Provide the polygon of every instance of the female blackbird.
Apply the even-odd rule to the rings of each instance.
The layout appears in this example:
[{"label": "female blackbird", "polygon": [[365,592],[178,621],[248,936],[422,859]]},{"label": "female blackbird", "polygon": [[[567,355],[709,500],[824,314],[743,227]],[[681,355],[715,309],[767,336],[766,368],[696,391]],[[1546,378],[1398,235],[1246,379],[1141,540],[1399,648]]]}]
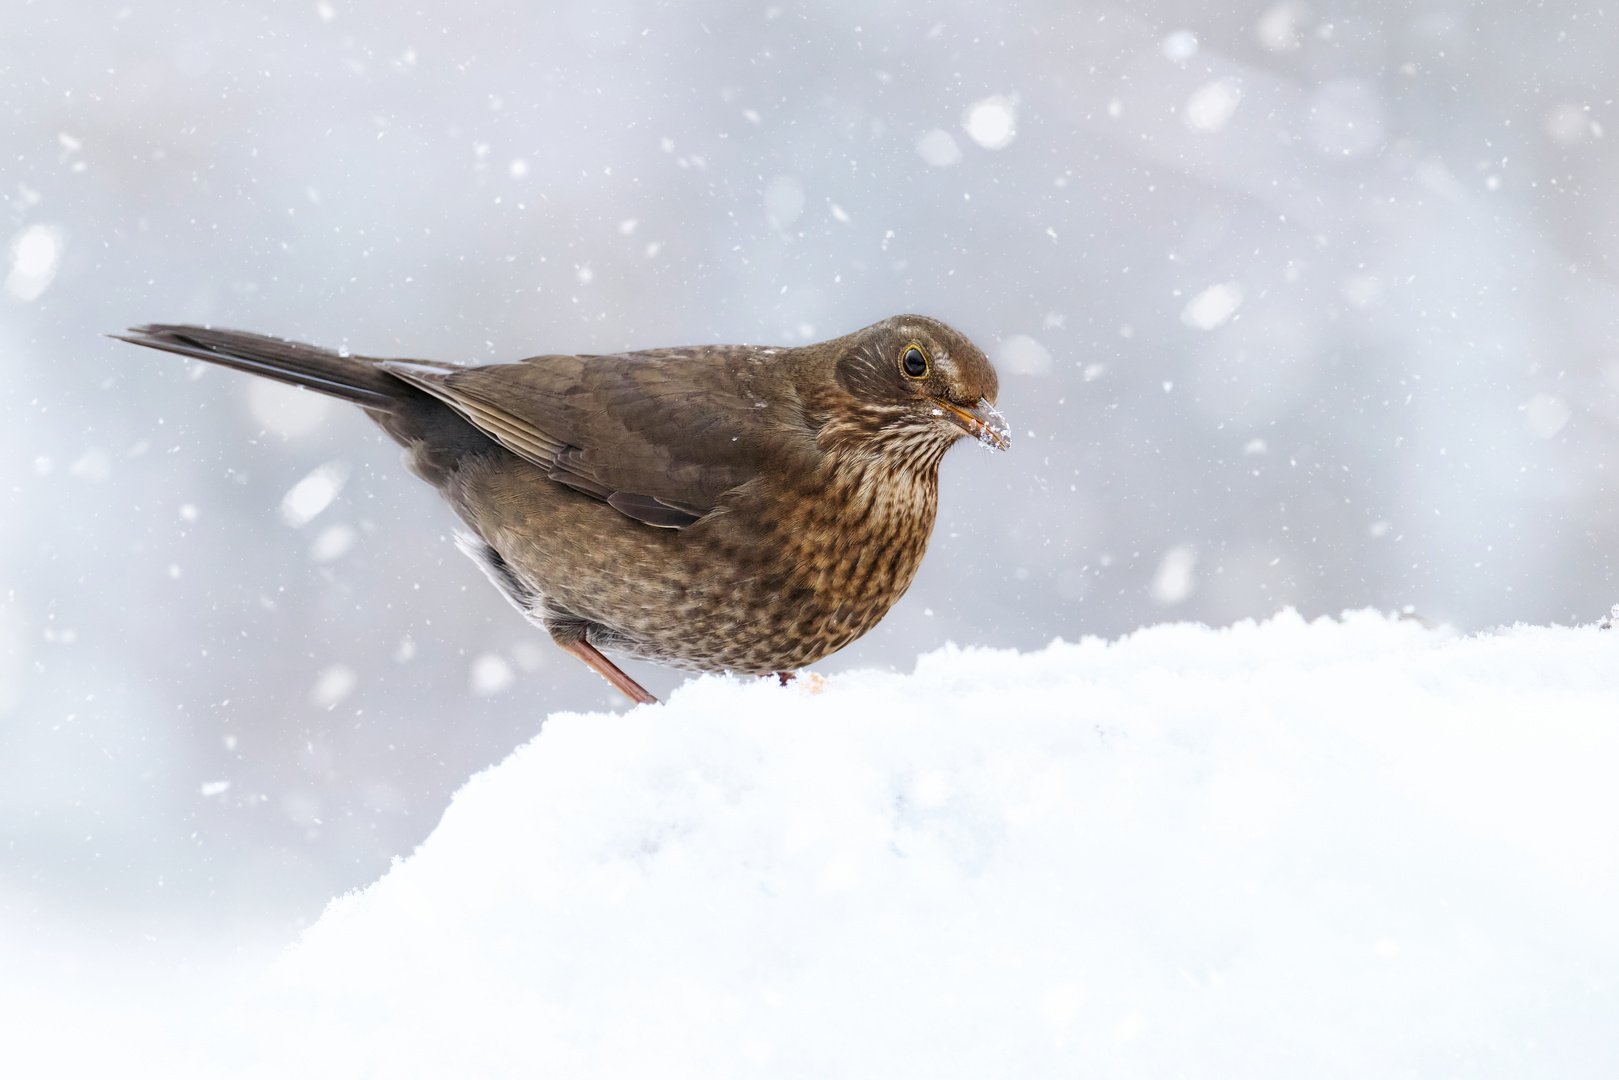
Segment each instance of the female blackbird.
[{"label": "female blackbird", "polygon": [[358,404],[405,449],[406,466],[441,492],[471,531],[457,542],[522,614],[637,703],[657,700],[604,657],[603,651],[690,670],[785,674],[827,656],[872,628],[907,589],[919,565],[936,517],[938,468],[944,452],[964,434],[1005,450],[1008,428],[995,409],[997,374],[981,350],[943,322],[902,314],[840,338],[803,347],[703,346],[592,356],[547,355],[484,367],[352,356],[256,334],[174,325],[140,326],[121,339],[305,387]]}]

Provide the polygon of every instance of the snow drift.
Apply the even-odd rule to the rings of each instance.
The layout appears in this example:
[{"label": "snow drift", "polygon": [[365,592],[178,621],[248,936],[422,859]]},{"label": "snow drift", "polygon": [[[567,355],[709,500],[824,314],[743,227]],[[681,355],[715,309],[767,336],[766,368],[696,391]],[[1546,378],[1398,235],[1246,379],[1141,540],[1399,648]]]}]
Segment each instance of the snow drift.
[{"label": "snow drift", "polygon": [[535,740],[465,786],[428,842],[369,889],[340,899],[268,975],[244,1021],[262,1075],[857,1077],[1619,1075],[1619,631],[1525,626],[1469,638],[1366,612],[1310,623],[1289,612],[1261,625],[1153,627],[1116,642],[1057,643],[1033,655],[948,648],[922,658],[914,674],[845,673],[821,687],[703,677],[682,687],[667,704],[618,715],[555,715]]}]

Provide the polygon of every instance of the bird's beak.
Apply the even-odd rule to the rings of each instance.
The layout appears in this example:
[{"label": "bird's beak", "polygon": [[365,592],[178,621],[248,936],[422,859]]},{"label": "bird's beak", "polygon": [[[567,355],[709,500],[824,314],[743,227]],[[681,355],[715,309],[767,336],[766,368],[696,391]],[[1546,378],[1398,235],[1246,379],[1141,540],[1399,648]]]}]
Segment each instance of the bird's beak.
[{"label": "bird's beak", "polygon": [[981,399],[976,407],[968,410],[941,398],[933,399],[945,418],[962,428],[984,445],[1004,451],[1010,447],[1010,431],[1006,421],[987,399]]}]

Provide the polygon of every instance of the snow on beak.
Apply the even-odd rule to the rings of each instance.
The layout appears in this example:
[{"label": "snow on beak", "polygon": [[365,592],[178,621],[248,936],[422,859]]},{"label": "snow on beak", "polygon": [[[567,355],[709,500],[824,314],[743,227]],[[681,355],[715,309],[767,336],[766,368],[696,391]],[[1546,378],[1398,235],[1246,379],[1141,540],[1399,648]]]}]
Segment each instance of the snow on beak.
[{"label": "snow on beak", "polygon": [[1005,419],[987,399],[981,399],[974,408],[967,409],[941,398],[933,398],[934,402],[942,411],[944,417],[963,429],[984,445],[1005,451],[1010,447],[1010,430]]}]

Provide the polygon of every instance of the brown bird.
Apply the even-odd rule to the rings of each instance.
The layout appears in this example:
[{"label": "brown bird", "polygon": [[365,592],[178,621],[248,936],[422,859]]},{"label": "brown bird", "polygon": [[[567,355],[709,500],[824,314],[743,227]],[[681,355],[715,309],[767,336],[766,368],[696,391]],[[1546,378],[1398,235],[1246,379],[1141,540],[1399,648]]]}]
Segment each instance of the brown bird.
[{"label": "brown bird", "polygon": [[721,345],[582,356],[552,355],[481,367],[354,356],[250,333],[173,325],[140,326],[119,340],[198,358],[358,403],[405,451],[406,466],[443,495],[470,530],[457,543],[526,617],[637,703],[657,701],[602,654],[611,653],[689,670],[787,675],[838,650],[871,629],[905,592],[919,567],[936,517],[939,465],[946,450],[965,434],[1004,450],[1009,444],[1008,426],[995,410],[998,376],[983,352],[955,330],[931,318],[902,314],[840,338],[799,348]]}]

